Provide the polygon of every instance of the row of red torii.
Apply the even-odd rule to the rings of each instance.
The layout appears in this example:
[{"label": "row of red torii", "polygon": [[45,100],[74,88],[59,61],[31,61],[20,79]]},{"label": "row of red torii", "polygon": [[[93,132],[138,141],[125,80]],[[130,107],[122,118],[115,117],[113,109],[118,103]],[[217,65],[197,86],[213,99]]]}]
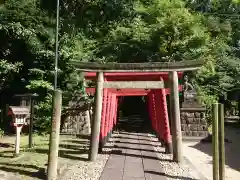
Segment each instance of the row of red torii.
[{"label": "row of red torii", "polygon": [[[179,93],[182,89],[177,80],[182,77],[184,71],[190,71],[199,69],[199,67],[204,63],[200,61],[181,61],[183,62],[159,63],[133,63],[129,64],[113,63],[104,64],[84,63],[73,63],[79,70],[85,72],[85,79],[90,80],[96,80],[96,88],[87,88],[86,90],[90,95],[95,93],[94,112],[91,131],[91,134],[89,160],[94,161],[96,160],[99,150],[101,151],[112,130],[117,123],[117,114],[119,102],[119,96],[147,96],[148,101],[147,101],[150,119],[152,123],[152,126],[162,144],[165,148],[165,153],[173,153],[173,160],[176,162],[182,162],[182,137],[180,117],[179,97]],[[168,116],[168,111],[166,99],[166,94],[170,94],[170,119]],[[170,131],[169,118],[171,121],[171,133]]]},{"label": "row of red torii", "polygon": [[[126,88],[122,89],[118,88],[104,88],[103,96],[102,115],[101,119],[100,138],[99,151],[101,151],[106,141],[111,134],[112,130],[117,123],[117,115],[118,107],[120,100],[118,97],[127,96],[147,96],[147,103],[151,122],[154,129],[159,139],[165,147],[165,153],[172,153],[172,143],[170,131],[168,112],[167,106],[166,95],[170,94],[170,88],[151,89],[135,88],[136,89]],[[168,81],[168,72],[144,72],[136,73],[128,72],[126,73],[104,73],[104,82],[115,81],[151,81],[155,81],[160,80],[166,82]],[[85,80],[94,80],[96,77],[96,73],[90,73],[85,73]],[[95,91],[95,88],[87,88],[86,91],[89,94],[94,95]],[[182,78],[183,72],[178,72],[178,78]],[[179,90],[182,91],[182,86],[179,84]]]}]

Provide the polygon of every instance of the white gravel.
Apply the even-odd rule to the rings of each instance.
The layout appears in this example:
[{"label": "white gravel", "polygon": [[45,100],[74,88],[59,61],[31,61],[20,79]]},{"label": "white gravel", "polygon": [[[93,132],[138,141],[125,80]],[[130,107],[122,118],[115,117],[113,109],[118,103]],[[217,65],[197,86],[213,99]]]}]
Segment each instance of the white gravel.
[{"label": "white gravel", "polygon": [[7,176],[7,173],[5,171],[1,171],[0,169],[0,180],[5,180]]},{"label": "white gravel", "polygon": [[[169,161],[159,161],[159,162],[165,173],[168,180],[202,180],[200,177],[199,172],[198,172],[188,165],[185,161],[181,164]],[[164,148],[159,145],[160,146],[155,146],[155,150],[159,152],[158,155],[159,159],[170,160],[172,160],[172,155],[168,154],[164,154]],[[150,136],[152,140],[157,141],[157,138],[151,135],[148,136]],[[151,142],[154,143],[155,145],[155,142]]]},{"label": "white gravel", "polygon": [[69,169],[69,171],[65,176],[60,179],[63,180],[97,180],[100,176],[104,166],[107,160],[108,156],[106,155],[99,155],[98,159],[97,161],[92,163],[90,162],[80,162],[75,165]]},{"label": "white gravel", "polygon": [[[94,162],[84,161],[80,161],[76,164],[70,167],[66,170],[65,169],[66,173],[63,176],[58,179],[61,180],[98,180],[100,177],[106,163],[108,159],[109,155],[109,153],[105,153],[103,154],[99,154],[97,160]],[[104,148],[104,152],[109,152],[111,149]],[[109,146],[113,146],[113,144],[109,142],[105,145]],[[89,155],[85,154],[80,157],[82,157],[87,158],[88,156]]]},{"label": "white gravel", "polygon": [[[198,145],[201,150],[197,149],[196,146],[197,142],[183,142],[183,154],[185,161],[181,164],[171,162],[172,158],[172,155],[164,154],[164,148],[158,143],[159,146],[155,146],[159,159],[169,160],[171,161],[159,161],[160,165],[163,169],[166,176],[168,180],[212,180],[212,168],[211,143]],[[100,154],[96,162],[84,162],[82,161],[71,167],[65,176],[59,180],[98,180],[109,156],[108,154]],[[239,153],[240,149],[239,142],[240,134],[240,130],[236,129],[227,128],[225,129],[226,137],[232,141],[232,143],[226,145],[226,155],[227,157],[231,156],[235,160],[235,169],[226,164],[226,180],[238,180],[240,176],[240,171],[236,167],[240,167],[238,162],[240,162],[240,158]],[[153,134],[148,136],[153,140],[152,144],[156,145],[157,138]]]}]

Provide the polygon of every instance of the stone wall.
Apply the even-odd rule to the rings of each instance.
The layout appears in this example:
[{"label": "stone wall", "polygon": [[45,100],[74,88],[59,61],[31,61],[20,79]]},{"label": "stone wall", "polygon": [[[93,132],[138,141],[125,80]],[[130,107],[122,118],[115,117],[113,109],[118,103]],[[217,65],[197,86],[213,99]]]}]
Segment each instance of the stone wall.
[{"label": "stone wall", "polygon": [[78,114],[70,115],[65,119],[63,123],[63,127],[61,131],[61,133],[74,134],[90,134],[91,130],[90,119],[89,111],[84,111],[80,112]]},{"label": "stone wall", "polygon": [[92,113],[90,104],[88,104],[84,101],[79,101],[81,102],[76,103],[76,106],[74,103],[70,104],[69,108],[66,108],[61,118],[61,133],[70,134],[90,134],[91,132],[91,117]]},{"label": "stone wall", "polygon": [[208,127],[207,122],[205,116],[205,109],[203,108],[181,108],[181,115],[180,113],[181,121],[182,136],[200,137],[204,137],[208,136]]}]

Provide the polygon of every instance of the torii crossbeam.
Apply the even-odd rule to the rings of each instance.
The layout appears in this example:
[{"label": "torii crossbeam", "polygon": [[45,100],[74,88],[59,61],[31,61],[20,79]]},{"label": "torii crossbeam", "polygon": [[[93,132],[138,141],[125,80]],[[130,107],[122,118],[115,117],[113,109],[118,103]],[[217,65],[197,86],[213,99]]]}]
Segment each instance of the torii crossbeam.
[{"label": "torii crossbeam", "polygon": [[[204,64],[204,61],[196,60],[190,61],[171,62],[137,63],[105,63],[107,64],[99,63],[93,63],[79,62],[75,61],[71,63],[80,71],[85,72],[97,72],[97,76],[96,81],[97,81],[95,97],[94,118],[92,128],[89,159],[95,161],[98,153],[99,141],[100,129],[102,116],[103,92],[104,87],[109,89],[114,88],[118,89],[124,86],[126,89],[130,87],[140,89],[153,89],[151,88],[157,89],[170,88],[170,116],[172,127],[173,153],[173,160],[176,162],[181,162],[183,158],[182,157],[182,142],[181,127],[180,118],[179,97],[178,72],[190,71],[197,70]],[[133,83],[135,82],[124,82],[120,85],[113,81],[104,82],[104,73],[114,73],[152,73],[168,72],[168,84],[160,82],[164,80],[160,78],[156,84],[152,82],[148,84],[149,80],[142,81],[140,84],[139,82]],[[142,88],[141,83],[146,83]]]}]

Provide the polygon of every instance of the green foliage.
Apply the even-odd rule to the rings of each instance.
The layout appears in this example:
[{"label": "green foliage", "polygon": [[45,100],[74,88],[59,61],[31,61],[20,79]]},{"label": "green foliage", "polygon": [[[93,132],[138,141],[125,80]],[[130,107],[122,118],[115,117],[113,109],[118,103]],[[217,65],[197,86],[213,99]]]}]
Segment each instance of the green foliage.
[{"label": "green foliage", "polygon": [[0,137],[1,139],[4,135],[4,132],[0,127]]},{"label": "green foliage", "polygon": [[[131,1],[125,0],[112,1],[108,0],[61,0],[60,5],[59,55],[58,86],[63,92],[63,104],[65,108],[72,101],[79,102],[82,97],[86,97],[82,75],[69,65],[69,61],[76,60],[90,62],[94,61],[107,62],[134,62],[175,61],[199,59],[206,62],[202,69],[196,73],[194,81],[201,102],[208,107],[214,102],[226,96],[232,88],[240,87],[239,74],[240,39],[238,15],[240,11],[240,6],[237,0],[192,1],[184,0],[171,1],[167,0],[135,0]],[[56,0],[7,0],[0,8],[0,50],[0,71],[1,82],[0,87],[1,95],[7,99],[15,93],[28,91],[35,92],[40,95],[37,107],[36,128],[45,131],[50,127],[51,111],[51,93],[53,88],[55,47],[55,22]],[[20,83],[22,78],[26,80],[25,84]]]},{"label": "green foliage", "polygon": [[240,61],[238,51],[238,42],[240,37],[238,32],[239,30],[240,24],[235,17],[240,11],[240,6],[232,3],[232,0],[220,1],[216,0],[208,4],[195,1],[195,6],[193,2],[189,7],[195,10],[200,12],[205,15],[205,22],[212,39],[209,49],[211,50],[210,56],[208,55],[207,61],[211,63],[211,66],[206,66],[198,73],[197,82],[199,86],[199,90],[206,96],[205,98],[206,100],[210,96],[212,97],[209,99],[216,99],[223,98],[226,100],[228,92],[235,87],[239,85],[239,73]]},{"label": "green foliage", "polygon": [[[0,10],[0,36],[1,40],[0,47],[0,59],[4,59],[0,64],[1,71],[0,75],[2,88],[1,93],[3,97],[5,93],[6,95],[11,96],[16,93],[27,92],[25,91],[38,93],[40,102],[37,106],[36,126],[34,127],[40,130],[46,130],[50,127],[51,111],[51,94],[53,87],[55,45],[54,37],[55,39],[55,24],[54,16],[51,15],[44,9],[43,4],[36,0],[7,0],[4,5]],[[71,92],[73,89],[67,85],[72,77],[73,69],[68,63],[71,59],[79,58],[80,59],[91,58],[91,51],[94,46],[94,41],[87,38],[81,33],[65,32],[61,30],[60,33],[60,39],[58,79],[58,86],[64,91],[69,91],[73,95],[75,91]],[[27,80],[25,84],[21,83],[20,78]],[[65,98],[66,102],[64,101],[67,104],[70,98]],[[77,84],[81,84],[82,80],[77,79],[81,82]]]},{"label": "green foliage", "polygon": [[5,60],[0,60],[0,80],[1,78],[0,86],[0,90],[3,90],[1,89],[6,88],[13,79],[15,74],[18,73],[22,65],[23,64],[19,62],[13,63],[15,64],[11,63],[10,63]]},{"label": "green foliage", "polygon": [[207,50],[203,47],[208,43],[209,39],[206,29],[201,21],[202,17],[196,14],[192,14],[188,9],[183,7],[184,3],[181,1],[163,1],[155,0],[150,3],[147,3],[139,1],[135,1],[133,10],[135,15],[132,19],[128,19],[123,23],[113,23],[108,35],[102,40],[97,56],[101,59],[107,61],[130,62],[159,61],[174,60],[178,61],[187,59],[189,60],[198,58]]},{"label": "green foliage", "polygon": [[34,124],[35,128],[40,132],[50,132],[51,124],[52,101],[52,97],[51,94],[47,94],[47,96],[43,99],[44,100],[40,102],[35,106],[36,112],[36,114]]}]

